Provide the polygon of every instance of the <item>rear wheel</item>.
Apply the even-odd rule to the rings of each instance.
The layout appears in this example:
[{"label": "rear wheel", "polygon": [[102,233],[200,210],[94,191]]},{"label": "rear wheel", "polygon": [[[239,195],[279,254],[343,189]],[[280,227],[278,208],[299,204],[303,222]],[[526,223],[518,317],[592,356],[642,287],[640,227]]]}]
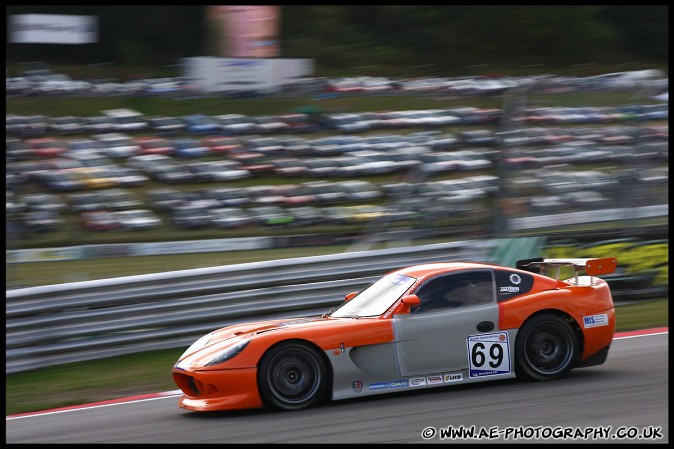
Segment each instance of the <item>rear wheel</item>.
[{"label": "rear wheel", "polygon": [[537,380],[550,380],[560,378],[567,374],[577,363],[579,356],[578,339],[574,331],[566,321],[559,316],[551,314],[544,314],[532,318],[523,325],[518,335],[516,345],[516,363],[518,375]]},{"label": "rear wheel", "polygon": [[296,410],[308,407],[319,401],[324,394],[327,384],[327,371],[325,362],[320,353],[312,347],[304,343],[298,342],[291,342],[279,345],[273,348],[263,357],[259,366],[258,382],[263,402],[270,407],[285,410]]}]

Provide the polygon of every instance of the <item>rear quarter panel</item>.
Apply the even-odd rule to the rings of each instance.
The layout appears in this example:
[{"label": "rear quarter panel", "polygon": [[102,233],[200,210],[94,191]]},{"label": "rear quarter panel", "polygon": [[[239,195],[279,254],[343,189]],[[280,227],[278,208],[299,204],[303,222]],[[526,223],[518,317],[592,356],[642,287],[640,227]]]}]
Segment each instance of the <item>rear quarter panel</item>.
[{"label": "rear quarter panel", "polygon": [[[604,280],[595,277],[591,286],[573,286],[569,285],[551,290],[516,297],[499,303],[500,312],[499,317],[499,326],[501,330],[514,329],[519,329],[527,319],[538,313],[546,311],[561,312],[573,318],[583,335],[583,353],[580,360],[584,360],[610,344],[615,332],[615,313],[612,299],[608,285]],[[596,320],[588,317],[596,317]]]}]

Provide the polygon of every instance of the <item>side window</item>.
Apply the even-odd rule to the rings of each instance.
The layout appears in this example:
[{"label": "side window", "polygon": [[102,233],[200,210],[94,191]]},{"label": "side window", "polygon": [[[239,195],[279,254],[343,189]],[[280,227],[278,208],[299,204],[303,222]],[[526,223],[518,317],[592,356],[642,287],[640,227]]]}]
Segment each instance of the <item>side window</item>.
[{"label": "side window", "polygon": [[472,270],[449,275],[445,275],[430,279],[421,285],[415,292],[420,299],[421,304],[412,310],[413,314],[445,309],[484,304],[493,303],[495,294],[492,270]]}]

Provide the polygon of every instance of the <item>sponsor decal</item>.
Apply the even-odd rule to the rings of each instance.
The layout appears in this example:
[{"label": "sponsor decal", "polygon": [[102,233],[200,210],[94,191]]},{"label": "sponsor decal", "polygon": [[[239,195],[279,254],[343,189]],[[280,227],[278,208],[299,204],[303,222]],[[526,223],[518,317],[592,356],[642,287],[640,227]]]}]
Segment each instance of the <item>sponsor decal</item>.
[{"label": "sponsor decal", "polygon": [[497,333],[484,334],[469,336],[467,340],[469,363],[469,374],[471,378],[489,376],[509,374],[511,371],[509,355],[509,345],[507,332],[495,332]]},{"label": "sponsor decal", "polygon": [[429,385],[432,384],[438,384],[443,382],[443,379],[441,375],[432,375],[434,376],[429,376],[426,378]]},{"label": "sponsor decal", "polygon": [[396,388],[409,386],[410,384],[408,380],[395,380],[397,381],[384,382],[369,384],[368,387],[371,390],[375,390],[391,388]]},{"label": "sponsor decal", "polygon": [[413,378],[409,380],[409,382],[410,386],[414,387],[415,386],[419,386],[426,385],[426,379],[423,377],[419,377],[421,378]]},{"label": "sponsor decal", "polygon": [[462,381],[463,379],[462,373],[455,373],[453,374],[444,374],[443,379],[445,383],[449,383],[453,382]]},{"label": "sponsor decal", "polygon": [[359,393],[362,391],[363,385],[363,381],[357,380],[356,380],[352,382],[352,386],[353,390],[355,393]]},{"label": "sponsor decal", "polygon": [[595,327],[606,326],[609,324],[608,315],[606,314],[596,314],[598,315],[586,316],[583,317],[583,324],[584,328],[590,328]]},{"label": "sponsor decal", "polygon": [[519,287],[507,286],[503,286],[501,287],[500,288],[500,292],[504,292],[513,293],[519,292],[520,288]]},{"label": "sponsor decal", "polygon": [[517,285],[521,283],[521,277],[516,273],[512,273],[509,278],[511,283],[515,285]]}]

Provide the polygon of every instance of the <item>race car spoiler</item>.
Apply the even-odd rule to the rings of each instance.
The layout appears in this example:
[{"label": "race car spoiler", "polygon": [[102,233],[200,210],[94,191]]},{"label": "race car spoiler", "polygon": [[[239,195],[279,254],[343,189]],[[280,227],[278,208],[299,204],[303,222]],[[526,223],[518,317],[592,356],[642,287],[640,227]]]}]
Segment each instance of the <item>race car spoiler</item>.
[{"label": "race car spoiler", "polygon": [[588,276],[593,276],[613,273],[617,266],[617,258],[573,258],[551,259],[536,258],[517,261],[516,268],[535,273],[541,273],[542,270],[555,269],[557,274],[555,276],[558,280],[561,267],[568,266],[572,267],[574,271],[574,275],[577,279],[579,272],[585,271]]}]

